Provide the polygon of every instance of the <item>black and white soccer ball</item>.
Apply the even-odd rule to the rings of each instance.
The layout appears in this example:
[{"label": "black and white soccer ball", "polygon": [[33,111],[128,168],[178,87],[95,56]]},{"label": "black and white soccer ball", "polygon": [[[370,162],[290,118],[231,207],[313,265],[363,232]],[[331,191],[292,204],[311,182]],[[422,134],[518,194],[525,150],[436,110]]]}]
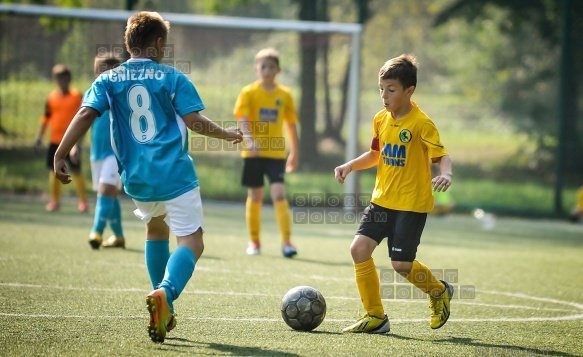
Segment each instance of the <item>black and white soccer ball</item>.
[{"label": "black and white soccer ball", "polygon": [[281,314],[283,319],[287,325],[296,330],[309,331],[313,330],[321,324],[325,317],[326,311],[326,303],[324,298],[318,290],[309,286],[298,286],[289,290],[282,299],[281,306]]}]

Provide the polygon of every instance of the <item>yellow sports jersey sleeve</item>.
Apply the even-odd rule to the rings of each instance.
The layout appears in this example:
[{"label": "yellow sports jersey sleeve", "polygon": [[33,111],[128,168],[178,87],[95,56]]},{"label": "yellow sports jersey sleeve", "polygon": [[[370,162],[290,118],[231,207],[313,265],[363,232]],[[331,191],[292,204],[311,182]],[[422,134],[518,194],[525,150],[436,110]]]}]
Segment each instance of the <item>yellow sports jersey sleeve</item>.
[{"label": "yellow sports jersey sleeve", "polygon": [[[283,128],[284,122],[295,123],[298,121],[295,105],[289,89],[278,84],[273,91],[267,92],[257,81],[242,89],[236,102],[233,113],[237,119],[248,118],[248,122],[240,125],[248,125],[247,131],[251,133],[259,150],[259,157],[268,158],[283,159],[287,159],[287,153]],[[249,157],[249,154],[244,145],[242,152],[242,157]]]},{"label": "yellow sports jersey sleeve", "polygon": [[383,110],[375,115],[373,126],[373,140],[371,146],[371,150],[379,151],[379,157],[376,180],[371,202],[383,207],[396,210],[418,212],[423,213],[432,211],[434,201],[432,193],[430,165],[430,161],[448,154],[441,142],[438,131],[428,116],[419,109],[413,101],[413,108],[407,115],[398,120],[393,119],[389,111]]}]

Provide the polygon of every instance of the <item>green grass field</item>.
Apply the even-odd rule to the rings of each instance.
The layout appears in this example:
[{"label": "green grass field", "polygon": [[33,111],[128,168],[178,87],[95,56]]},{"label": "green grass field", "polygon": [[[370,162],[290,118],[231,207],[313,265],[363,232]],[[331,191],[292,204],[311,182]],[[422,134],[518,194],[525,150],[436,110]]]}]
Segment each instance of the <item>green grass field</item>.
[{"label": "green grass field", "polygon": [[[152,344],[145,329],[148,319],[145,298],[150,289],[143,253],[143,224],[130,213],[133,207],[129,199],[123,202],[127,250],[91,250],[86,240],[93,216],[76,213],[72,200],[59,213],[44,213],[43,202],[5,195],[0,201],[0,320],[4,323],[0,333],[0,356],[41,355],[45,356],[214,355],[247,356],[346,356],[369,355],[427,356],[583,356],[583,226],[557,221],[498,218],[494,228],[486,231],[481,221],[467,215],[429,217],[417,258],[433,269],[452,273],[459,293],[461,287],[465,293],[452,301],[452,314],[448,323],[438,331],[429,329],[429,312],[426,299],[407,298],[403,293],[410,285],[388,282],[392,274],[384,243],[375,252],[374,258],[383,278],[383,289],[391,289],[402,298],[383,299],[385,309],[391,321],[391,333],[384,335],[342,335],[341,329],[352,322],[363,312],[353,278],[353,269],[348,249],[356,224],[295,224],[293,230],[299,254],[295,259],[282,259],[273,213],[269,205],[263,209],[263,255],[252,257],[245,256],[246,234],[243,205],[208,202],[205,206],[205,253],[197,265],[194,276],[175,305],[178,315],[178,326],[168,335],[164,344]],[[281,298],[287,290],[298,285],[310,285],[320,290],[327,300],[327,317],[314,332],[297,332],[285,325],[278,310]]]}]

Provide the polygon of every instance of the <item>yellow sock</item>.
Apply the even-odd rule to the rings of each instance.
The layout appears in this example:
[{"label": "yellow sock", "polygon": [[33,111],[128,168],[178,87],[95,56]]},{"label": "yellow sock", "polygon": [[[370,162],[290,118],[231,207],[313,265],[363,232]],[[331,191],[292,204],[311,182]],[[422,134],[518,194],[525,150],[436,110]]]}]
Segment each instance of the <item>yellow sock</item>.
[{"label": "yellow sock", "polygon": [[260,241],[260,226],[261,210],[262,202],[254,202],[249,198],[247,198],[246,205],[246,219],[251,241]]},{"label": "yellow sock", "polygon": [[291,235],[291,230],[290,217],[289,206],[288,201],[284,199],[284,200],[274,202],[274,206],[275,210],[276,218],[280,231],[282,242],[283,243],[289,242]]},{"label": "yellow sock", "polygon": [[422,263],[415,260],[411,270],[407,277],[407,280],[420,289],[433,297],[439,296],[445,289],[445,285],[436,278],[429,269],[429,268]]},{"label": "yellow sock", "polygon": [[380,318],[384,318],[384,311],[380,294],[380,283],[374,260],[371,258],[364,262],[354,264],[356,282],[363,305],[364,308],[368,314]]},{"label": "yellow sock", "polygon": [[62,185],[60,181],[56,179],[54,172],[50,172],[49,175],[49,193],[51,201],[59,203],[60,201]]},{"label": "yellow sock", "polygon": [[80,202],[86,202],[87,200],[87,196],[86,192],[84,176],[81,174],[76,174],[75,173],[73,182],[75,183],[76,191]]}]

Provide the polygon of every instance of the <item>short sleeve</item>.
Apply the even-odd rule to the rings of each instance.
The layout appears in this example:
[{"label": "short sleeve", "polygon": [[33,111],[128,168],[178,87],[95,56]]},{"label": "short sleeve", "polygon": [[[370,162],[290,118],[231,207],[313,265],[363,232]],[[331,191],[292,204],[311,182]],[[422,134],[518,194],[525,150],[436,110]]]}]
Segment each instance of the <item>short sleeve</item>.
[{"label": "short sleeve", "polygon": [[284,121],[288,123],[296,123],[298,122],[298,118],[296,109],[295,104],[293,98],[291,94],[287,93],[286,98],[286,103],[284,115]]},{"label": "short sleeve", "polygon": [[205,109],[205,107],[194,85],[187,76],[177,70],[176,85],[173,100],[173,106],[175,110],[181,117],[189,113],[201,111]]},{"label": "short sleeve", "polygon": [[239,95],[235,104],[234,111],[233,109],[233,114],[237,119],[241,119],[243,117],[249,117],[249,92],[244,90],[242,90]]},{"label": "short sleeve", "polygon": [[380,151],[379,140],[379,136],[378,121],[375,116],[375,119],[373,120],[373,124],[372,137],[370,147],[370,151]]},{"label": "short sleeve", "polygon": [[421,133],[421,139],[422,143],[426,146],[428,150],[429,156],[434,163],[437,158],[448,155],[446,150],[440,139],[440,136],[438,131],[434,124],[430,120],[424,124]]},{"label": "short sleeve", "polygon": [[107,96],[106,83],[105,81],[108,76],[102,75],[97,78],[89,89],[85,94],[81,103],[81,107],[90,107],[96,110],[101,114],[109,109],[109,102]]}]

